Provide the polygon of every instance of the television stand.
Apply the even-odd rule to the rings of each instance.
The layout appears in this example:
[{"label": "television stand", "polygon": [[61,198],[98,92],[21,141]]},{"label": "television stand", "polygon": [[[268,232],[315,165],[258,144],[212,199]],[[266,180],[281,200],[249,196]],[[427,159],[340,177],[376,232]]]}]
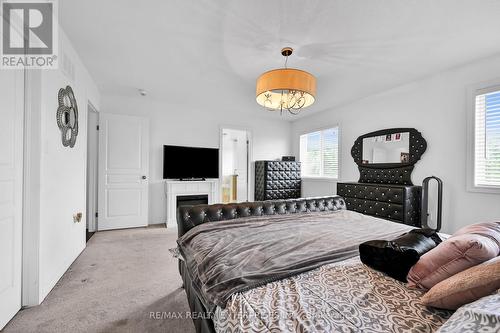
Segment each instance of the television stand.
[{"label": "television stand", "polygon": [[206,178],[181,178],[178,180],[183,181],[206,181]]}]

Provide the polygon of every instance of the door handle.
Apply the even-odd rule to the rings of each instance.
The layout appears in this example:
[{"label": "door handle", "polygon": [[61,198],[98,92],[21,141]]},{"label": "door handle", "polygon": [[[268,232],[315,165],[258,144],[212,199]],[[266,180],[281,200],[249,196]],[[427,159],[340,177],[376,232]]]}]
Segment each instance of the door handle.
[{"label": "door handle", "polygon": [[148,179],[147,178],[147,176],[143,175],[142,178],[144,180]]}]

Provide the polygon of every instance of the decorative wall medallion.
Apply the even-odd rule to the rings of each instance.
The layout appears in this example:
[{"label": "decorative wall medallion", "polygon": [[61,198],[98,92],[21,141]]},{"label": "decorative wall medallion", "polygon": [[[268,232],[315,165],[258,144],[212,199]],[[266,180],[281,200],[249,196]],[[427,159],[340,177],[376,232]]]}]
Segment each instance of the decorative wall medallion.
[{"label": "decorative wall medallion", "polygon": [[66,86],[66,88],[61,88],[58,93],[58,107],[56,116],[57,120],[57,125],[61,131],[62,139],[63,146],[73,148],[75,144],[78,133],[78,110],[76,100],[72,89],[70,86]]}]

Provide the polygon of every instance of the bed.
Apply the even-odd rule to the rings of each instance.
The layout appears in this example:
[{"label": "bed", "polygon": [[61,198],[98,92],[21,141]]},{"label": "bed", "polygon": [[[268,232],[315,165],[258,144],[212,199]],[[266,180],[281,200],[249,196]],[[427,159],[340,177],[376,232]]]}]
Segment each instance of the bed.
[{"label": "bed", "polygon": [[360,262],[358,255],[358,244],[371,239],[390,239],[408,231],[413,227],[346,210],[344,198],[334,196],[329,197],[219,205],[203,205],[178,208],[178,248],[180,253],[179,268],[197,332],[435,332],[451,316],[452,312],[428,308],[419,302],[422,291],[409,289],[404,284],[367,267]]}]

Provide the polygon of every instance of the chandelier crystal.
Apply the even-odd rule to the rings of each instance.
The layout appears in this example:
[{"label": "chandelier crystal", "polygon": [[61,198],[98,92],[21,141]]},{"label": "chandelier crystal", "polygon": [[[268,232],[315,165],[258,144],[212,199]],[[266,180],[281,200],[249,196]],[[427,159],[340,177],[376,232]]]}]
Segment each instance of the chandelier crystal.
[{"label": "chandelier crystal", "polygon": [[292,48],[287,47],[282,49],[281,53],[285,58],[285,68],[272,70],[262,74],[257,80],[256,91],[256,99],[257,103],[269,110],[283,112],[284,109],[292,114],[298,114],[300,110],[313,104],[315,100],[316,90],[316,80],[313,75],[305,71],[297,69],[287,68],[287,64],[288,58],[293,52]]}]

